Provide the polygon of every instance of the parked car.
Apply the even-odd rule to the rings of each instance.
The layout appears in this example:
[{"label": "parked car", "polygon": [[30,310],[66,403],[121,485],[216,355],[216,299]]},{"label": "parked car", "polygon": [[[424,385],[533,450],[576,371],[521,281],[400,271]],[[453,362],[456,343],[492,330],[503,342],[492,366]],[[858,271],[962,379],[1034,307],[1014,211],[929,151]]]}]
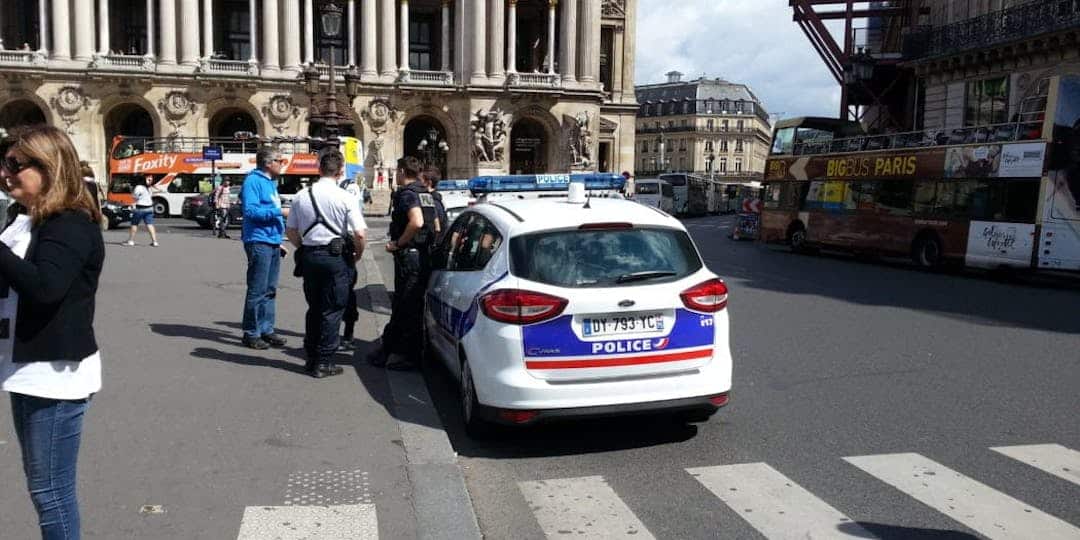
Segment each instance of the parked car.
[{"label": "parked car", "polygon": [[116,228],[125,222],[130,222],[133,214],[132,207],[122,205],[112,202],[105,202],[101,207],[101,211],[107,222],[107,227],[110,229]]},{"label": "parked car", "polygon": [[[209,230],[213,225],[213,208],[210,195],[205,194],[188,197],[182,202],[181,215],[186,219],[194,221],[204,228]],[[235,193],[231,195],[231,205],[229,209],[229,226],[238,226],[242,224],[243,220],[243,211],[239,201],[239,195]]]}]

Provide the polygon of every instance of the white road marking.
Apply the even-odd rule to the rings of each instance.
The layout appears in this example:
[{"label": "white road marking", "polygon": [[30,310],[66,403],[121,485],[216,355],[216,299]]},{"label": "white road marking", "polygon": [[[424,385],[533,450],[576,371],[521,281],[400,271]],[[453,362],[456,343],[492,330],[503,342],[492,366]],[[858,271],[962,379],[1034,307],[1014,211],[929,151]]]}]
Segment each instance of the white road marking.
[{"label": "white road marking", "polygon": [[1030,445],[995,447],[990,449],[994,451],[1066,480],[1080,486],[1080,452],[1057,444],[1044,444],[1042,445]]},{"label": "white road marking", "polygon": [[918,454],[912,453],[847,457],[846,461],[925,504],[991,539],[1008,539],[1075,540],[1080,537],[1079,529],[1058,518],[1043,512]]},{"label": "white road marking", "polygon": [[549,538],[597,539],[628,538],[643,540],[655,538],[601,476],[586,477],[524,482],[519,483],[519,488],[525,497],[545,534]]},{"label": "white road marking", "polygon": [[842,513],[765,463],[750,463],[685,469],[710,491],[762,534],[771,539],[850,538],[873,538],[875,537]]},{"label": "white road marking", "polygon": [[357,505],[325,506],[257,506],[245,508],[237,540],[339,540],[344,539],[367,540],[378,540],[378,528],[375,504],[359,504]]}]

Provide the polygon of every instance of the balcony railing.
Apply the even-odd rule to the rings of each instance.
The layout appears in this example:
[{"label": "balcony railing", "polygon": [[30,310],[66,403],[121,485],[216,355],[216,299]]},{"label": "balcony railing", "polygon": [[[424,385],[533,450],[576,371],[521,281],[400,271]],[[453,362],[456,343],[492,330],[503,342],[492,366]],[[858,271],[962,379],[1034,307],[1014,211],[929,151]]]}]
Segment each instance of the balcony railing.
[{"label": "balcony railing", "polygon": [[796,155],[806,155],[916,148],[968,144],[1013,142],[1042,139],[1042,120],[960,128],[949,130],[927,130],[892,134],[859,136],[846,138],[809,140],[795,145],[792,153]]},{"label": "balcony railing", "polygon": [[439,86],[452,86],[454,83],[454,74],[450,71],[407,70],[400,71],[399,79],[399,83],[420,85]]},{"label": "balcony railing", "polygon": [[[330,74],[330,68],[329,64],[323,63],[316,63],[315,66],[321,77],[328,78]],[[335,78],[339,80],[344,80],[346,74],[350,68],[349,66],[335,65]]]},{"label": "balcony railing", "polygon": [[508,86],[517,87],[546,88],[558,88],[560,84],[561,78],[559,74],[541,73],[518,73],[516,72],[508,75],[507,82]]},{"label": "balcony railing", "polygon": [[1080,0],[1038,0],[948,25],[916,31],[906,36],[904,42],[904,56],[908,59],[918,59],[956,53],[1005,43],[1038,35],[1066,29],[1080,27]]},{"label": "balcony railing", "polygon": [[259,73],[259,68],[257,62],[251,61],[216,59],[211,58],[200,60],[200,71],[207,73],[229,74],[251,76],[257,76]]},{"label": "balcony railing", "polygon": [[43,54],[39,55],[39,51],[25,50],[0,50],[0,64],[12,64],[31,65],[35,63],[35,58],[39,56],[43,58]]},{"label": "balcony railing", "polygon": [[104,69],[154,71],[155,66],[154,58],[143,55],[95,54],[91,62],[89,67],[95,69]]}]

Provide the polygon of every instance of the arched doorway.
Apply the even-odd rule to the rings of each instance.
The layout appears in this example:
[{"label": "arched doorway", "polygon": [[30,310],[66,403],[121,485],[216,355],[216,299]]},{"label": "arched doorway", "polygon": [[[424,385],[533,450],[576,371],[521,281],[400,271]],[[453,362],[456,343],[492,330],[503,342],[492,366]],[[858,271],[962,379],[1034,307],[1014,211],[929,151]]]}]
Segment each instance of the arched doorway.
[{"label": "arched doorway", "polygon": [[[111,151],[114,137],[123,136],[127,143],[131,144],[131,149],[141,151],[143,147],[143,142],[154,137],[154,127],[153,120],[149,112],[138,104],[123,104],[112,109],[106,114],[103,124],[107,149]],[[124,151],[128,144],[124,144],[118,151]]]},{"label": "arched doorway", "polygon": [[0,110],[0,127],[8,130],[20,126],[40,124],[46,124],[46,118],[43,110],[30,100],[21,99],[9,103]]},{"label": "arched doorway", "polygon": [[219,111],[211,117],[208,128],[209,136],[213,139],[225,140],[220,144],[226,152],[254,152],[257,145],[254,141],[245,142],[247,137],[237,137],[237,134],[248,134],[248,137],[258,135],[257,123],[252,115],[242,109],[230,108]]},{"label": "arched doorway", "polygon": [[447,153],[450,149],[446,136],[446,132],[442,124],[434,118],[429,116],[420,116],[411,120],[406,124],[404,132],[404,144],[403,151],[406,156],[413,156],[420,160],[423,165],[435,165],[439,170],[444,179],[447,171],[446,164]]},{"label": "arched doorway", "polygon": [[538,121],[528,118],[522,118],[513,125],[510,136],[510,174],[539,174],[547,171],[546,154],[546,133],[544,127]]}]

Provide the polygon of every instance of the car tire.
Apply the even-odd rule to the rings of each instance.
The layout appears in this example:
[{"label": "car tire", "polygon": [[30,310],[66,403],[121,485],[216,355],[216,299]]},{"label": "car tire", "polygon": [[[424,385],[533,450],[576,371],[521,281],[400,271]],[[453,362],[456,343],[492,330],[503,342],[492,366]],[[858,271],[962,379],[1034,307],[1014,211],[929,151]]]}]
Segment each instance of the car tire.
[{"label": "car tire", "polygon": [[482,406],[477,397],[468,360],[463,358],[461,366],[460,387],[459,393],[462,417],[466,432],[471,438],[480,440],[492,437],[495,432],[495,425],[479,417]]},{"label": "car tire", "polygon": [[154,216],[160,218],[169,216],[169,206],[167,201],[158,197],[153,200],[153,206]]},{"label": "car tire", "polygon": [[924,234],[916,239],[912,252],[912,258],[917,265],[925,269],[937,269],[941,267],[942,263],[942,247],[941,242],[937,237],[932,234]]}]

